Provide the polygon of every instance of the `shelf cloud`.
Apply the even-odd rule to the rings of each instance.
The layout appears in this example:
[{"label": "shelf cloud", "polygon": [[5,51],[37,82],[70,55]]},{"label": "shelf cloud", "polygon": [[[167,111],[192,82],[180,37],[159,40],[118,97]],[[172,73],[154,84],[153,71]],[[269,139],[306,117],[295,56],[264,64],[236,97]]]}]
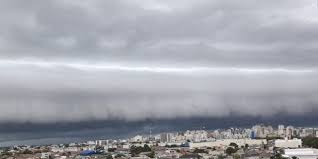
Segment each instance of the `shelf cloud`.
[{"label": "shelf cloud", "polygon": [[318,20],[317,2],[310,0],[297,1],[283,0],[273,0],[257,2],[250,0],[245,1],[173,0],[139,0],[135,1],[123,0],[61,1],[63,0],[49,1],[33,0],[29,1],[3,0],[0,9],[4,14],[0,15],[0,119],[2,123],[10,122],[29,122],[40,123],[69,121],[73,122],[95,120],[121,120],[136,121],[148,119],[166,119],[200,117],[227,117],[233,114],[244,116],[272,116],[278,113],[301,115],[317,110],[318,106],[318,53],[318,34],[317,30]]}]

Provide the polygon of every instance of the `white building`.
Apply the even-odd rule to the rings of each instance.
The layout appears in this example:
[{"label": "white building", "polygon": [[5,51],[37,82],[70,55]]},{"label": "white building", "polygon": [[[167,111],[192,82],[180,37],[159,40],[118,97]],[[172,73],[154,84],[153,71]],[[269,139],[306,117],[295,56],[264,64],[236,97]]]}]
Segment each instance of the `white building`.
[{"label": "white building", "polygon": [[142,142],[143,141],[143,137],[140,135],[138,135],[132,138],[131,139],[132,142]]},{"label": "white building", "polygon": [[106,144],[108,145],[104,145],[104,149],[107,150],[110,148],[117,148],[117,145],[115,144]]},{"label": "white building", "polygon": [[264,139],[226,139],[222,140],[218,140],[210,142],[203,142],[193,143],[189,143],[190,149],[200,148],[207,147],[216,147],[229,146],[231,142],[232,143],[236,143],[239,146],[245,146],[245,144],[252,145],[260,145],[267,144],[267,141]]},{"label": "white building", "polygon": [[273,133],[273,128],[270,126],[258,125],[256,125],[252,127],[252,129],[254,133],[255,137],[257,137],[264,138],[268,136],[268,135]]},{"label": "white building", "polygon": [[100,146],[105,145],[107,145],[109,142],[109,140],[98,140],[97,139],[96,144]]},{"label": "white building", "polygon": [[160,135],[160,142],[165,142],[163,143],[170,142],[172,141],[172,138],[173,134],[169,133],[163,133],[161,134]]},{"label": "white building", "polygon": [[300,149],[285,149],[284,152],[285,150],[283,157],[291,158],[294,157],[294,156],[299,158],[300,159],[314,159],[318,158],[318,149],[307,148],[304,148]]},{"label": "white building", "polygon": [[180,153],[179,153],[175,150],[173,150],[169,149],[171,150],[159,151],[157,155],[159,159],[160,158],[179,158],[180,157]]},{"label": "white building", "polygon": [[56,146],[52,146],[51,149],[51,151],[56,153],[57,152],[64,152],[64,148]]},{"label": "white building", "polygon": [[157,145],[162,146],[164,146],[169,145],[167,146],[175,145],[180,146],[184,143],[180,142],[176,142],[162,143],[162,142]]},{"label": "white building", "polygon": [[98,143],[95,141],[87,141],[86,144],[91,145],[96,145]]},{"label": "white building", "polygon": [[284,125],[278,125],[278,134],[279,136],[283,136],[284,137],[285,136],[285,132]]},{"label": "white building", "polygon": [[64,148],[64,151],[69,152],[76,152],[80,151],[80,148],[76,147],[68,147]]},{"label": "white building", "polygon": [[122,148],[127,149],[131,148],[130,147],[130,144],[126,143],[127,144],[123,144],[122,147]]},{"label": "white building", "polygon": [[293,135],[294,127],[292,126],[287,126],[286,129],[286,137],[291,138]]},{"label": "white building", "polygon": [[291,140],[288,140],[286,137],[285,139],[281,139],[275,140],[275,147],[284,148],[297,148],[302,147],[302,141],[301,139],[297,139],[295,138]]},{"label": "white building", "polygon": [[44,153],[41,153],[41,157],[39,158],[44,159],[49,159],[49,158],[51,154],[48,152]]}]

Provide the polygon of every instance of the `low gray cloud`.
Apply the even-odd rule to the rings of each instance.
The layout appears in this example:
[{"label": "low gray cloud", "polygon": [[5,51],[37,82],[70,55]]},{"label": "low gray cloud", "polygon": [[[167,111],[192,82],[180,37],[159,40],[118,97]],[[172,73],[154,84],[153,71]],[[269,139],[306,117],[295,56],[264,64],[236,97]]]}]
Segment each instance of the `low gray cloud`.
[{"label": "low gray cloud", "polygon": [[223,117],[233,113],[246,116],[270,116],[278,112],[284,112],[288,114],[305,114],[317,108],[317,97],[318,89],[316,85],[318,77],[317,33],[318,17],[317,2],[312,0],[297,1],[283,0],[275,0],[258,2],[251,0],[241,2],[235,1],[179,0],[173,1],[143,0],[131,1],[125,0],[95,1],[45,1],[33,0],[29,1],[3,0],[0,7],[4,14],[0,14],[0,109],[0,121],[5,122],[46,122],[120,119],[131,120],[143,120],[147,118],[164,119],[183,117]]}]

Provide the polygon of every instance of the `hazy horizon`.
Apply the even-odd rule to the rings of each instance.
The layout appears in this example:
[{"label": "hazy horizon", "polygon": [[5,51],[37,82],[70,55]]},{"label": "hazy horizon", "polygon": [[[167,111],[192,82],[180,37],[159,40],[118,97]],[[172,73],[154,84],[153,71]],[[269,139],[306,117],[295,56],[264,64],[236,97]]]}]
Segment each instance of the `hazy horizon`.
[{"label": "hazy horizon", "polygon": [[168,132],[178,132],[188,130],[211,130],[233,128],[250,128],[256,124],[272,125],[275,130],[280,123],[286,126],[305,127],[318,127],[317,122],[318,118],[315,111],[305,116],[300,116],[281,114],[280,116],[270,117],[253,117],[235,116],[224,118],[225,117],[217,118],[183,118],[163,120],[153,120],[149,119],[144,121],[125,121],[121,120],[103,121],[68,122],[52,123],[14,123],[0,124],[0,147],[18,145],[43,145],[56,144],[80,142],[103,139],[125,139],[130,138],[136,135],[149,135],[149,131],[151,128],[152,134]]}]

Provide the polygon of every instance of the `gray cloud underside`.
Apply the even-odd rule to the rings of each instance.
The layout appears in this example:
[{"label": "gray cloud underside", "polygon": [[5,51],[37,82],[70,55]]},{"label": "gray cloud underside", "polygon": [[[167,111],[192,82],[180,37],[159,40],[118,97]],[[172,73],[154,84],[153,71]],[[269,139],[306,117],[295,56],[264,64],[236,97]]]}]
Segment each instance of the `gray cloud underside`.
[{"label": "gray cloud underside", "polygon": [[222,117],[233,113],[243,115],[259,115],[268,116],[278,112],[285,112],[291,114],[304,114],[318,107],[317,65],[318,57],[318,11],[316,1],[308,0],[299,1],[283,0],[257,1],[249,0],[245,1],[173,0],[157,0],[61,1],[48,1],[32,0],[28,1],[2,0],[0,7],[1,12],[0,19],[0,121],[28,121],[37,122],[76,121],[96,119],[114,119],[141,120],[147,118],[203,117]]}]

